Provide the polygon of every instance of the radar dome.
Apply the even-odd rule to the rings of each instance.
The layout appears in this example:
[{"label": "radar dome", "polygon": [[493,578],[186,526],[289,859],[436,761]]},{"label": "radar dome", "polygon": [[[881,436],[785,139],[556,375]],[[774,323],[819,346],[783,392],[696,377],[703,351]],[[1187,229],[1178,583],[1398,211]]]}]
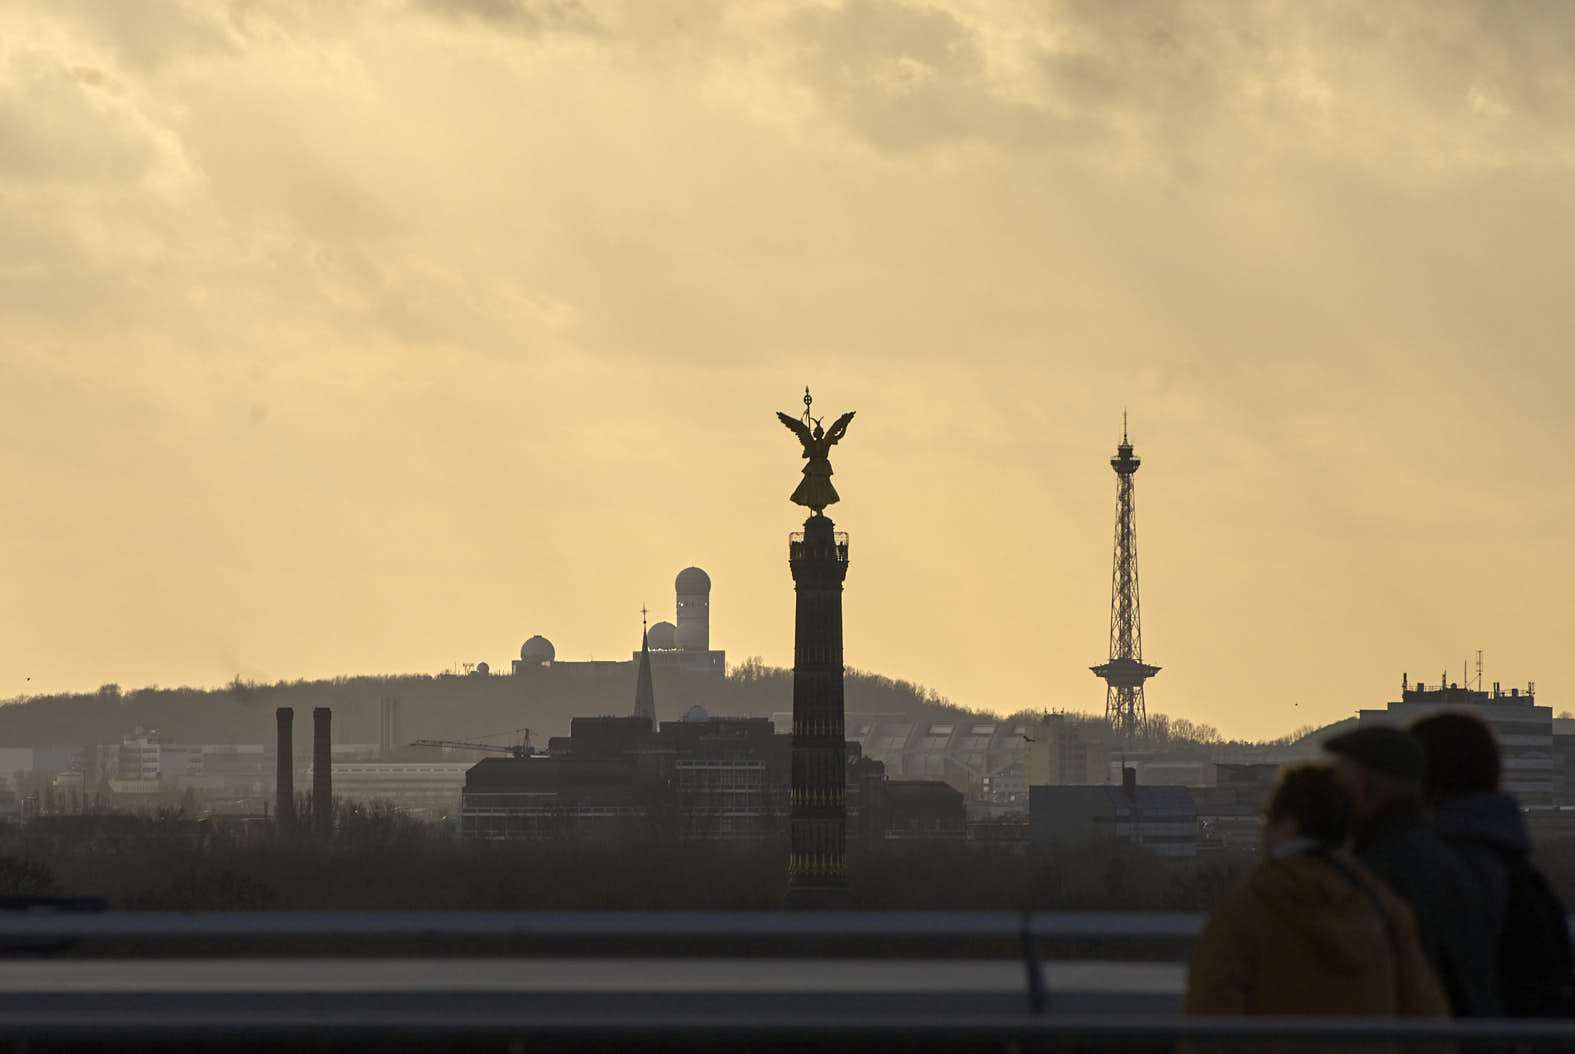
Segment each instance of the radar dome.
[{"label": "radar dome", "polygon": [[551,663],[555,657],[555,649],[551,642],[543,636],[535,635],[525,641],[521,648],[520,655],[521,660],[526,663],[542,664]]},{"label": "radar dome", "polygon": [[698,705],[693,705],[685,711],[682,717],[683,723],[702,723],[708,721],[709,716],[706,710],[702,707]]},{"label": "radar dome", "polygon": [[680,594],[698,594],[709,593],[711,586],[711,581],[707,573],[698,567],[688,567],[680,572],[676,577],[675,586],[676,592]]},{"label": "radar dome", "polygon": [[685,650],[703,651],[708,650],[709,637],[708,628],[702,621],[686,621],[675,630],[675,644],[678,649]]},{"label": "radar dome", "polygon": [[646,635],[646,641],[650,648],[660,650],[670,650],[676,648],[676,628],[672,622],[660,621],[650,626]]}]

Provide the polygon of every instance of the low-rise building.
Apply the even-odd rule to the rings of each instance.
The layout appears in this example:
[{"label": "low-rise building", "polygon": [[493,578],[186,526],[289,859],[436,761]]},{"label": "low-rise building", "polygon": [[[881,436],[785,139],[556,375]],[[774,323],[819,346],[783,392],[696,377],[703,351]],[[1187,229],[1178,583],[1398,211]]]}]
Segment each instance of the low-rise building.
[{"label": "low-rise building", "polygon": [[414,818],[432,821],[458,816],[467,774],[474,766],[468,763],[422,762],[334,762],[331,767],[333,794],[339,799],[365,803],[386,802]]},{"label": "low-rise building", "polygon": [[[664,722],[654,732],[647,718],[591,717],[573,719],[569,737],[553,737],[547,755],[489,759],[468,769],[463,789],[460,827],[464,837],[538,840],[655,837],[685,842],[755,843],[787,836],[790,807],[792,737],[762,718],[714,718],[693,706],[681,720]],[[848,844],[878,841],[886,832],[889,810],[884,767],[861,755],[857,743],[848,743],[845,776]]]},{"label": "low-rise building", "polygon": [[1047,714],[1025,733],[1025,777],[1029,786],[1056,785],[1089,785],[1109,782],[1110,748],[1101,729],[1096,730],[1091,722],[1072,719],[1063,714]]},{"label": "low-rise building", "polygon": [[962,793],[948,783],[929,780],[888,780],[885,785],[887,805],[885,836],[887,840],[962,840],[967,836],[968,828],[965,800]]},{"label": "low-rise building", "polygon": [[[880,762],[889,779],[943,781],[963,793],[970,810],[985,815],[1025,814],[1027,807],[1027,787],[1031,779],[1025,768],[1025,750],[1037,727],[1036,722],[969,718],[926,720],[898,713],[849,712],[845,718],[846,740],[859,748],[864,758]],[[772,721],[780,727],[791,727],[790,712],[773,713]]]},{"label": "low-rise building", "polygon": [[582,843],[631,841],[656,837],[660,823],[658,792],[631,763],[619,758],[591,757],[486,758],[470,768],[465,779],[461,817],[461,836],[473,839]]},{"label": "low-rise building", "polygon": [[1359,725],[1386,724],[1405,726],[1420,718],[1443,711],[1464,711],[1479,717],[1493,729],[1500,744],[1502,759],[1502,787],[1526,806],[1547,806],[1555,803],[1555,764],[1552,707],[1536,705],[1534,684],[1504,692],[1496,682],[1490,691],[1442,683],[1430,688],[1403,677],[1401,700],[1388,703],[1385,708],[1360,710]]},{"label": "low-rise building", "polygon": [[1256,849],[1261,839],[1260,815],[1272,790],[1280,766],[1272,763],[1241,763],[1217,762],[1212,767],[1214,771],[1213,786],[1193,787],[1191,793],[1198,815],[1201,846],[1225,849]]},{"label": "low-rise building", "polygon": [[1078,847],[1123,840],[1160,856],[1196,856],[1199,836],[1198,816],[1189,788],[1178,786],[1139,786],[1132,770],[1127,769],[1122,785],[1072,786],[1035,786],[1030,788],[1030,824],[1034,849],[1044,853],[1075,851]]}]

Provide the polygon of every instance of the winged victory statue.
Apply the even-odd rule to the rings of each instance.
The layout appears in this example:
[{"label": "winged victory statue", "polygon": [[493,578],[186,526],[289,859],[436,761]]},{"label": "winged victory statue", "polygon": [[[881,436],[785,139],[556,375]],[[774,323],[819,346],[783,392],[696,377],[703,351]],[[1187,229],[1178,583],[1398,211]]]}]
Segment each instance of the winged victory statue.
[{"label": "winged victory statue", "polygon": [[808,460],[803,470],[803,478],[790,497],[792,502],[812,509],[819,516],[825,507],[840,500],[831,480],[833,470],[829,460],[829,450],[842,439],[854,415],[854,410],[840,416],[828,431],[822,428],[821,419],[810,416],[812,398],[807,387],[804,398],[805,409],[801,419],[779,411],[777,415],[784,425],[796,435],[803,447],[802,457]]}]

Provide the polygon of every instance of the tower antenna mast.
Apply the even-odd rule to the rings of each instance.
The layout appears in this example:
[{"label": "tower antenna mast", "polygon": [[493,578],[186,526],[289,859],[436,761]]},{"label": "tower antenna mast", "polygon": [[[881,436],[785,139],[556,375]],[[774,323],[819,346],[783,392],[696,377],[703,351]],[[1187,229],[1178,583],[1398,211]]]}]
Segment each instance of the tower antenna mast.
[{"label": "tower antenna mast", "polygon": [[1113,562],[1109,660],[1090,669],[1107,683],[1106,720],[1128,748],[1147,733],[1144,682],[1158,673],[1160,667],[1143,663],[1135,522],[1134,477],[1142,461],[1134,455],[1127,431],[1127,413],[1123,411],[1123,438],[1110,464],[1117,477],[1117,506]]}]

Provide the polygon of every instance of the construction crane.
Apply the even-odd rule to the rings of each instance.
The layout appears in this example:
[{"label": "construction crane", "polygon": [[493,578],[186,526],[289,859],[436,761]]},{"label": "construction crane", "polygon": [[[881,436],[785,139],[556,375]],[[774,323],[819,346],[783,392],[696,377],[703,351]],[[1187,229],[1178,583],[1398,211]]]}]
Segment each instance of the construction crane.
[{"label": "construction crane", "polygon": [[458,741],[427,739],[420,739],[410,742],[411,746],[474,750],[485,752],[507,754],[515,758],[527,758],[537,754],[531,742],[531,729],[515,729],[511,732],[523,732],[523,742],[518,745],[511,745],[471,741]]}]

